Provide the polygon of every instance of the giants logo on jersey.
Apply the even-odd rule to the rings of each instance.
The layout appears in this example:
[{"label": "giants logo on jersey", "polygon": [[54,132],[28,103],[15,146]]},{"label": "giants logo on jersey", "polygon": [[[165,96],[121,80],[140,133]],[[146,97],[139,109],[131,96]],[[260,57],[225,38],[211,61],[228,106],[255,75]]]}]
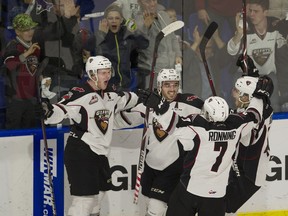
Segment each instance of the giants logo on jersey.
[{"label": "giants logo on jersey", "polygon": [[35,72],[36,73],[38,66],[38,60],[36,56],[32,55],[28,56],[26,59],[26,63],[25,61],[26,68],[31,75],[34,76]]},{"label": "giants logo on jersey", "polygon": [[263,66],[267,61],[272,53],[272,50],[269,48],[262,48],[258,49],[254,49],[252,52],[253,60],[254,58],[255,62],[261,66]]},{"label": "giants logo on jersey", "polygon": [[154,117],[153,122],[153,128],[154,134],[158,141],[161,142],[168,136],[168,133],[162,129],[162,126]]},{"label": "giants logo on jersey", "polygon": [[100,130],[103,134],[106,134],[108,127],[109,121],[109,117],[110,119],[111,113],[108,111],[110,110],[98,110],[97,112],[96,110],[94,117],[96,124]]}]

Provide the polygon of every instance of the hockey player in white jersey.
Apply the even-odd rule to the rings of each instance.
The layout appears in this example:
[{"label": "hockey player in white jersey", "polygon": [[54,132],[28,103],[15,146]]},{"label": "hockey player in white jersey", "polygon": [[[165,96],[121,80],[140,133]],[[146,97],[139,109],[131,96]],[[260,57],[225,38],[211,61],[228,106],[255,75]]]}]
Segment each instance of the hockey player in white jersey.
[{"label": "hockey player in white jersey", "polygon": [[[182,139],[177,139],[172,132],[172,135],[165,132],[153,119],[153,115],[155,112],[162,112],[155,107],[154,112],[151,108],[148,123],[149,123],[148,136],[149,137],[147,147],[144,169],[141,180],[142,194],[146,197],[148,197],[148,206],[146,216],[163,216],[166,210],[168,201],[172,192],[179,181],[180,175],[182,173],[183,165],[183,158],[187,150],[187,143],[191,144],[192,140],[189,136]],[[189,94],[179,93],[180,89],[179,88],[181,76],[175,69],[162,69],[157,76],[157,90],[159,95],[166,101],[161,108],[165,110],[169,108],[181,116],[188,117],[191,115],[200,113],[203,103],[202,99],[193,94]],[[129,112],[122,112],[120,117],[126,121],[126,125],[120,125],[122,127],[140,124],[143,124],[143,117],[145,117],[145,112],[146,108],[143,104],[139,104]],[[171,122],[173,119],[165,119],[166,122]],[[120,124],[120,119],[118,119]]]},{"label": "hockey player in white jersey", "polygon": [[[272,121],[273,110],[269,103],[263,110],[263,118],[257,127],[247,135],[240,140],[239,146],[235,155],[236,167],[232,170],[230,172],[229,180],[226,192],[226,201],[227,205],[226,210],[229,214],[225,215],[236,215],[235,212],[251,197],[256,193],[265,182],[268,169],[268,165],[270,157],[269,137],[269,133]],[[248,55],[248,76],[241,77],[236,81],[234,90],[233,91],[233,95],[237,109],[236,113],[244,112],[247,108],[252,98],[258,79],[258,71],[254,65],[252,60]],[[242,56],[240,56],[238,62],[240,67],[243,63]]]},{"label": "hockey player in white jersey", "polygon": [[45,124],[55,124],[61,122],[64,118],[69,118],[71,122],[70,132],[65,149],[64,156],[64,160],[70,186],[70,193],[72,196],[72,203],[68,210],[68,216],[94,216],[99,215],[99,209],[96,207],[100,205],[99,192],[110,190],[111,186],[111,177],[110,168],[107,156],[110,146],[114,124],[114,115],[121,110],[128,109],[136,105],[139,99],[135,93],[129,92],[117,92],[107,90],[108,83],[111,77],[112,71],[111,62],[106,58],[102,56],[97,56],[93,57],[89,57],[86,63],[86,71],[89,78],[87,82],[78,86],[73,87],[62,99],[59,103],[51,105],[49,102],[41,103],[45,112]]},{"label": "hockey player in white jersey", "polygon": [[[198,216],[224,216],[226,208],[225,197],[226,188],[228,181],[229,172],[232,164],[232,156],[236,149],[239,139],[249,133],[261,121],[262,117],[263,108],[266,104],[267,97],[270,93],[271,79],[264,77],[258,81],[256,91],[252,94],[254,96],[245,112],[238,114],[229,114],[229,108],[225,100],[216,96],[211,97],[204,101],[203,115],[195,115],[187,121],[180,118],[175,128],[167,125],[174,125],[173,121],[168,124],[161,120],[162,117],[157,117],[157,121],[168,134],[173,130],[173,134],[177,134],[180,138],[188,136],[191,140],[191,150],[187,154],[184,161],[184,169],[180,181],[178,185],[172,194],[168,204],[167,216],[173,216],[177,215],[186,216],[190,216],[198,214]],[[167,112],[162,116],[166,115],[175,116],[174,120],[178,116],[172,112]]]}]

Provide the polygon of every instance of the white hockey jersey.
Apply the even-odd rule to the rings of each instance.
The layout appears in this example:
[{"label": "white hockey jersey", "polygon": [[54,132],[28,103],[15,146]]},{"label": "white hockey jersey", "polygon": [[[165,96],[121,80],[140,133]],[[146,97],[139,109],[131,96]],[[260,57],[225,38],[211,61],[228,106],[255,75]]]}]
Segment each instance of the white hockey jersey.
[{"label": "white hockey jersey", "polygon": [[59,103],[53,105],[53,115],[44,122],[47,124],[55,124],[61,122],[63,119],[68,118],[73,122],[70,131],[70,136],[73,136],[82,140],[90,146],[91,150],[100,155],[107,155],[110,145],[112,137],[112,131],[114,127],[114,114],[122,110],[131,108],[137,104],[138,97],[135,93],[129,92],[122,92],[96,91],[87,83],[74,87],[65,95]]},{"label": "white hockey jersey", "polygon": [[[148,140],[146,157],[145,161],[148,165],[150,167],[157,170],[163,170],[174,162],[184,153],[183,150],[190,150],[191,144],[193,142],[191,137],[182,137],[179,139],[172,133],[167,133],[157,121],[155,121],[155,115],[154,111],[150,110],[148,124],[149,124],[148,133]],[[175,100],[170,103],[169,109],[174,112],[183,117],[188,117],[194,114],[199,114],[203,105],[203,101],[198,97],[192,94],[178,94]],[[121,112],[121,116],[118,113],[117,122],[118,127],[129,127],[138,125],[143,123],[143,117],[145,117],[145,113],[146,107],[142,104],[140,104],[134,108],[132,108],[130,112]],[[168,124],[167,127],[174,127],[168,123],[175,123],[174,119],[170,119],[170,117],[175,118],[167,115],[167,119],[162,120]],[[139,146],[141,141],[139,139]],[[165,117],[163,114],[163,118]],[[126,122],[122,121],[125,120]]]},{"label": "white hockey jersey", "polygon": [[[253,60],[257,69],[259,70],[259,74],[263,75],[267,75],[271,73],[276,73],[275,54],[276,50],[282,47],[287,44],[285,38],[276,30],[272,26],[272,21],[268,16],[268,23],[267,32],[263,38],[260,37],[253,28],[247,32],[247,53]],[[234,56],[238,54],[240,49],[240,43],[235,44],[231,38],[227,45],[227,50],[229,54]]]},{"label": "white hockey jersey", "polygon": [[[186,121],[180,120],[177,124],[177,128],[172,133],[180,139],[190,137],[191,142],[190,145],[192,150],[187,153],[184,162],[184,169],[181,178],[181,182],[186,188],[188,192],[198,196],[212,198],[219,198],[224,196],[226,192],[226,187],[228,182],[228,178],[232,163],[232,157],[235,151],[241,137],[251,132],[251,131],[261,119],[263,108],[263,104],[262,100],[253,98],[248,109],[245,113],[237,114],[230,114],[225,122],[210,122],[200,115],[196,115]],[[170,133],[172,128],[167,126],[159,116],[158,123],[162,125],[166,125],[166,131]],[[175,113],[168,112],[163,115],[175,116]]]},{"label": "white hockey jersey", "polygon": [[269,133],[272,122],[273,109],[270,105],[269,107],[263,110],[263,119],[252,132],[245,137],[241,138],[237,156],[237,165],[243,169],[245,175],[253,182],[258,186],[262,186],[265,182],[269,167],[270,153],[269,138]]}]

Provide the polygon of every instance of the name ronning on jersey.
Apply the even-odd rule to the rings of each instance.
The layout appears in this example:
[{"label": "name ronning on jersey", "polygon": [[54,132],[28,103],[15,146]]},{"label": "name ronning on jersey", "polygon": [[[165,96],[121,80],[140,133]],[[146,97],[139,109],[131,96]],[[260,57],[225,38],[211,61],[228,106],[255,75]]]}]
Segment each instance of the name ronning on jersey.
[{"label": "name ronning on jersey", "polygon": [[218,132],[216,131],[212,132],[213,131],[209,132],[209,141],[219,141],[230,140],[235,139],[236,133],[236,131],[231,131],[223,132],[225,131]]}]

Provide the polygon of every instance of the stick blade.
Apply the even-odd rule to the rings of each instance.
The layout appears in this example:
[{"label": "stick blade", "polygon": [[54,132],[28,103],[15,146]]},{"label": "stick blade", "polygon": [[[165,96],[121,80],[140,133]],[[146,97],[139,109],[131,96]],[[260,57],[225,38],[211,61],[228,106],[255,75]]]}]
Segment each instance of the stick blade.
[{"label": "stick blade", "polygon": [[184,26],[184,22],[179,20],[174,22],[173,22],[168,25],[164,28],[163,27],[162,31],[164,35],[164,37],[173,32],[183,27]]},{"label": "stick blade", "polygon": [[211,38],[213,34],[214,34],[218,27],[218,24],[217,23],[213,21],[213,23],[212,21],[206,30],[201,41],[200,45],[199,46],[201,54],[203,52],[205,52],[205,48],[208,42]]}]

